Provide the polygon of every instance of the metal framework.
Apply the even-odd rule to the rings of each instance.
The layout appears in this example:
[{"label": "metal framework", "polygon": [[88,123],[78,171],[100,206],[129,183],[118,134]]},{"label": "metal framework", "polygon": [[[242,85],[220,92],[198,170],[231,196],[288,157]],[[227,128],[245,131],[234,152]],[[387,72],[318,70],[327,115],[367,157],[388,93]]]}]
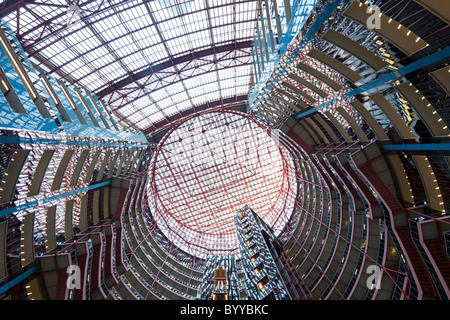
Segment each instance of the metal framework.
[{"label": "metal framework", "polygon": [[246,204],[258,209],[259,214],[270,227],[277,233],[281,232],[292,214],[294,200],[298,191],[294,165],[287,150],[272,136],[250,117],[237,111],[223,111],[202,114],[170,130],[160,142],[151,167],[150,205],[156,221],[169,240],[188,252],[200,255],[211,254],[225,255],[238,253],[237,238],[232,215]]},{"label": "metal framework", "polygon": [[150,133],[169,118],[187,111],[195,111],[195,107],[213,102],[247,95],[252,84],[251,43],[259,0],[224,1],[213,0],[129,1],[76,1],[76,11],[70,10],[67,1],[6,1],[0,9],[0,17],[9,23],[30,59],[39,68],[57,77],[95,93],[109,102],[112,109],[125,124]]}]

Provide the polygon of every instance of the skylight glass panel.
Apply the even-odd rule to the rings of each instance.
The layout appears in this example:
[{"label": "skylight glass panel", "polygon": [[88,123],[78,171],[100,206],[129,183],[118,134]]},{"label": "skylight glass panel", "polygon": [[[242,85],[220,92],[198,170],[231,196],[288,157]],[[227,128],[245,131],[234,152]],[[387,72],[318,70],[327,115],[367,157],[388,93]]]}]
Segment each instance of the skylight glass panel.
[{"label": "skylight glass panel", "polygon": [[230,97],[235,95],[235,88],[233,87],[234,88],[222,89],[221,91],[223,98],[225,98]]},{"label": "skylight glass panel", "polygon": [[181,104],[189,99],[188,94],[187,96],[186,92],[179,92],[181,93],[171,96],[171,98],[175,105]]},{"label": "skylight glass panel", "polygon": [[146,60],[141,57],[133,55],[131,55],[133,56],[125,57],[122,59],[126,64],[129,68],[131,70],[137,70],[145,66],[147,66],[147,64]]},{"label": "skylight glass panel", "polygon": [[104,63],[108,64],[107,65],[113,61],[114,61],[114,59],[105,48],[101,47],[97,47],[96,49],[89,52],[85,54],[85,58],[89,60],[87,61],[98,62],[100,66]]},{"label": "skylight glass panel", "polygon": [[174,95],[181,92],[184,92],[185,89],[182,83],[178,82],[177,82],[166,88],[166,92],[170,95]]},{"label": "skylight glass panel", "polygon": [[158,21],[163,21],[163,20],[172,18],[177,14],[168,6],[170,1],[165,0],[167,1],[152,1],[147,4],[150,6],[155,17]]},{"label": "skylight glass panel", "polygon": [[192,39],[191,41],[193,49],[194,48],[198,47],[200,48],[204,46],[210,46],[211,44],[210,34],[209,31],[205,30],[206,31],[201,31],[194,34],[196,35],[191,37]]},{"label": "skylight glass panel", "polygon": [[133,8],[131,8],[123,13],[122,15],[126,22],[125,23],[131,32],[142,28],[149,24],[145,22],[147,15],[147,13],[144,4],[140,6]]},{"label": "skylight glass panel", "polygon": [[151,93],[151,96],[153,100],[158,101],[163,100],[167,95],[166,91],[162,90],[156,90]]},{"label": "skylight glass panel", "polygon": [[164,100],[159,100],[158,102],[158,106],[162,109],[164,110],[170,106],[174,105],[173,104],[173,102],[169,96],[168,98],[162,99]]},{"label": "skylight glass panel", "polygon": [[117,26],[112,26],[105,23],[105,21],[99,21],[96,25],[96,27],[99,33],[101,33],[103,38],[107,41],[111,41],[117,38],[120,33],[120,28]]},{"label": "skylight glass panel", "polygon": [[[219,53],[192,60],[188,55],[203,50],[252,39],[255,23],[258,0],[241,3],[207,0],[157,0],[144,3],[139,1],[105,1],[79,2],[84,21],[67,29],[66,1],[51,0],[51,4],[60,3],[63,7],[59,8],[42,5],[28,4],[29,11],[22,8],[20,18],[21,33],[34,29],[32,33],[26,34],[27,45],[36,38],[41,40],[29,49],[37,53],[33,59],[42,69],[50,71],[57,67],[58,77],[77,84],[94,93],[111,88],[110,92],[100,97],[109,101],[113,110],[120,113],[121,107],[125,110],[123,114],[128,114],[135,109],[142,110],[127,121],[150,126],[168,117],[162,110],[154,107],[155,101],[172,101],[171,110],[184,110],[235,95],[244,96],[248,93],[253,68],[242,68],[240,65],[250,63],[250,51],[246,49]],[[4,17],[13,30],[17,25],[15,12]],[[127,80],[128,85],[121,87],[115,86],[121,80]],[[184,56],[186,61],[176,60],[175,66],[171,66],[172,61]],[[136,73],[142,71],[145,76],[135,79]],[[141,120],[144,115],[152,115],[151,119]],[[46,19],[37,19],[30,11]],[[146,95],[145,99],[138,99]],[[234,55],[236,60],[231,60]]]},{"label": "skylight glass panel", "polygon": [[149,121],[138,112],[132,115],[127,117],[128,120],[137,125],[141,124],[144,125],[148,123]]},{"label": "skylight glass panel", "polygon": [[198,12],[200,13],[191,14],[186,16],[182,18],[186,26],[186,27],[188,33],[193,33],[199,31],[204,30],[209,27],[208,26],[207,16],[202,12]]},{"label": "skylight glass panel", "polygon": [[[237,241],[234,227],[233,214],[245,204],[250,204],[258,213],[276,232],[280,232],[291,212],[293,200],[292,193],[286,186],[293,185],[294,176],[292,166],[288,165],[286,169],[281,155],[284,151],[259,127],[233,113],[211,113],[193,118],[180,126],[161,142],[160,152],[154,156],[155,166],[154,177],[157,182],[157,195],[152,210],[158,220],[163,214],[165,223],[159,224],[163,229],[167,237],[191,254],[210,253],[233,254],[237,247]],[[260,162],[261,157],[270,161]],[[184,179],[177,178],[182,172]],[[186,228],[186,232],[177,232]]]},{"label": "skylight glass panel", "polygon": [[164,109],[165,113],[169,116],[173,115],[179,112],[179,110],[177,106],[171,106],[173,107],[168,107]]},{"label": "skylight glass panel", "polygon": [[180,53],[183,53],[190,50],[190,44],[189,40],[185,37],[181,39],[177,39],[172,41],[168,41],[169,50],[171,54],[175,56],[176,55]]},{"label": "skylight glass panel", "polygon": [[183,36],[185,34],[185,30],[183,24],[182,19],[173,19],[163,22],[158,25],[160,29],[163,34],[165,39],[171,39]]},{"label": "skylight glass panel", "polygon": [[136,34],[136,40],[142,48],[150,48],[155,44],[157,44],[160,40],[160,39],[155,30],[156,29],[152,27],[148,27],[138,32],[140,33]]}]

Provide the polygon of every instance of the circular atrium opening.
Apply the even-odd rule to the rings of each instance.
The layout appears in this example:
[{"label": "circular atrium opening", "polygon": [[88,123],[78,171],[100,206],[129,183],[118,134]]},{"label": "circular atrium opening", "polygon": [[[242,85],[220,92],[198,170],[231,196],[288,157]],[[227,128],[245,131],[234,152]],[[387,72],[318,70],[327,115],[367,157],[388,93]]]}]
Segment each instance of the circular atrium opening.
[{"label": "circular atrium opening", "polygon": [[281,232],[291,217],[298,188],[293,161],[288,151],[279,140],[279,135],[267,130],[247,114],[235,111],[223,111],[202,114],[190,119],[168,132],[159,143],[157,150],[153,158],[149,192],[150,205],[154,219],[161,230],[174,245],[190,254],[202,257],[209,255],[239,255],[238,244],[234,216],[237,211],[248,205],[271,227],[276,235]]}]

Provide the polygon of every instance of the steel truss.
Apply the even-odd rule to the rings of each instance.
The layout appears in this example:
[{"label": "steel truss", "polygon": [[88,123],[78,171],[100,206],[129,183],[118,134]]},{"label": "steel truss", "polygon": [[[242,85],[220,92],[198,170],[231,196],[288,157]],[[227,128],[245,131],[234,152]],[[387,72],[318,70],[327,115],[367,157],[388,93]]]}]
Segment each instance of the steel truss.
[{"label": "steel truss", "polygon": [[281,232],[292,214],[292,205],[298,191],[297,178],[291,155],[285,147],[274,139],[275,133],[270,137],[267,130],[249,116],[237,111],[224,110],[220,112],[205,113],[169,130],[159,144],[150,168],[149,205],[153,215],[159,226],[169,239],[185,251],[199,255],[214,254],[223,255],[238,254],[236,233],[234,227],[233,214],[248,203],[258,208],[261,216],[277,233]]},{"label": "steel truss", "polygon": [[55,1],[22,1],[5,1],[0,8],[0,17],[9,23],[29,58],[40,68],[72,84],[82,87],[108,101],[116,114],[125,124],[148,132],[170,121],[173,117],[216,101],[234,100],[241,101],[247,95],[252,82],[251,71],[251,35],[256,19],[257,0],[237,0],[224,3],[211,0],[192,2],[175,1],[169,2],[142,0],[138,1],[94,0],[79,1],[75,4],[79,10],[79,23],[72,25],[68,24],[70,17],[69,6]]}]

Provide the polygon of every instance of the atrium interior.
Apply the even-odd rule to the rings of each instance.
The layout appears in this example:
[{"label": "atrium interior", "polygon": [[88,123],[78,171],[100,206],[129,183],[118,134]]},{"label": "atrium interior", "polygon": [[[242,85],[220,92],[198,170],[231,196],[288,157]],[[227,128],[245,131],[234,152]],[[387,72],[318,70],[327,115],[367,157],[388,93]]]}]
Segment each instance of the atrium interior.
[{"label": "atrium interior", "polygon": [[0,2],[0,246],[0,300],[450,300],[450,128],[450,1],[430,0],[133,0],[121,1],[7,0]]}]

